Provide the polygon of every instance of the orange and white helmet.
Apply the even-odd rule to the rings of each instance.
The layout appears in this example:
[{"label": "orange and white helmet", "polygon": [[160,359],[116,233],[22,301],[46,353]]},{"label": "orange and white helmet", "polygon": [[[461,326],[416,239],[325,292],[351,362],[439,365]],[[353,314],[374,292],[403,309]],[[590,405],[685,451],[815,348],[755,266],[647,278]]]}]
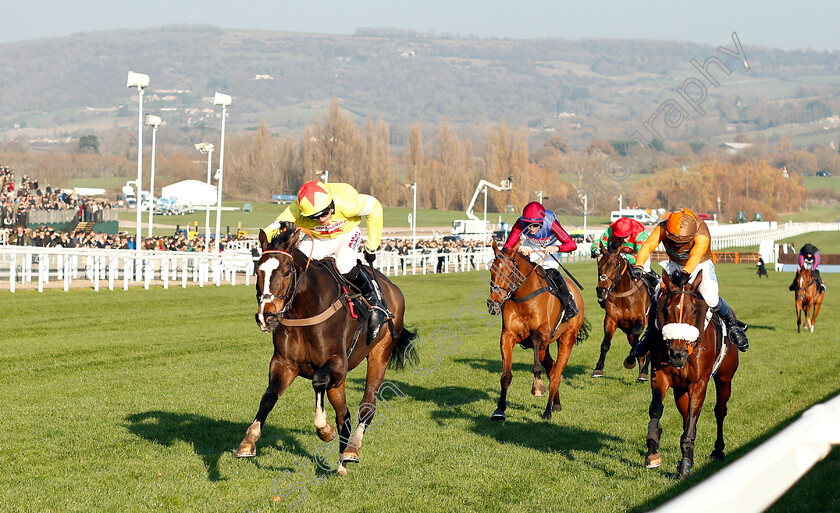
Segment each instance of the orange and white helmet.
[{"label": "orange and white helmet", "polygon": [[669,214],[666,224],[666,236],[670,239],[679,244],[683,244],[693,240],[700,224],[695,213],[687,208],[681,208]]},{"label": "orange and white helmet", "polygon": [[298,194],[298,200],[300,207],[300,212],[302,216],[314,218],[317,215],[325,211],[331,207],[333,199],[331,194],[323,182],[315,180],[304,183],[300,188]]}]

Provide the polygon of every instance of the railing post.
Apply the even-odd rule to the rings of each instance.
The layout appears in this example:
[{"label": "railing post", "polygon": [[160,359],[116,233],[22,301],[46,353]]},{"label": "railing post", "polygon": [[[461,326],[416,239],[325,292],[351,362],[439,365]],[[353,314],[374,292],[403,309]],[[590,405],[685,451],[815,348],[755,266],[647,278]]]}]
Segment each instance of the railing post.
[{"label": "railing post", "polygon": [[10,292],[14,293],[16,286],[16,277],[17,257],[17,253],[12,253],[10,261],[11,262],[10,269]]}]

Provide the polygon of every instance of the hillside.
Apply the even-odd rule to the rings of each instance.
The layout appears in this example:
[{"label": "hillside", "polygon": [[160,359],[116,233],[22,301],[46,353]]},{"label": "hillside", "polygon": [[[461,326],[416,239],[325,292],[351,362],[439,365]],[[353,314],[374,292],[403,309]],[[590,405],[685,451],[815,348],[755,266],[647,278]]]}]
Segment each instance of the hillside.
[{"label": "hillside", "polygon": [[[5,140],[56,139],[136,124],[136,91],[124,87],[128,69],[151,75],[143,106],[180,130],[167,136],[188,143],[206,130],[218,130],[218,114],[207,101],[217,89],[235,97],[228,122],[233,130],[254,128],[262,118],[277,132],[299,132],[314,119],[322,117],[332,97],[341,98],[343,108],[358,118],[381,118],[390,124],[392,145],[403,146],[414,120],[433,127],[444,118],[458,128],[472,128],[500,121],[531,128],[537,139],[558,134],[575,147],[584,147],[593,139],[626,139],[668,99],[680,98],[675,91],[687,80],[701,75],[690,63],[716,56],[731,70],[730,76],[711,66],[720,86],[708,88],[701,115],[691,110],[685,125],[663,134],[668,140],[709,140],[737,132],[760,131],[772,141],[777,127],[794,140],[803,132],[822,138],[837,136],[835,126],[813,126],[815,122],[840,113],[840,52],[784,51],[750,46],[749,41],[741,41],[751,70],[711,46],[677,41],[622,40],[518,40],[427,37],[411,32],[366,29],[349,36],[228,30],[207,26],[172,26],[146,30],[82,33],[66,37],[0,44],[0,133]],[[721,34],[720,46],[736,49],[730,34]]]}]

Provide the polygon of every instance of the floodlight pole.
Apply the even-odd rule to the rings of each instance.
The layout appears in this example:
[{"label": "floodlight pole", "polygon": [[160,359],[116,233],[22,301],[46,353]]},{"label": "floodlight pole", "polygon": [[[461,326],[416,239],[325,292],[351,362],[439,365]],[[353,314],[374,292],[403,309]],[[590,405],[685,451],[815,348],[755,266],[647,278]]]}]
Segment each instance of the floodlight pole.
[{"label": "floodlight pole", "polygon": [[413,203],[412,226],[412,249],[416,248],[416,231],[417,215],[416,211],[417,201],[417,183],[415,182],[410,185],[413,191]]},{"label": "floodlight pole", "polygon": [[138,175],[136,185],[137,188],[135,196],[137,210],[136,215],[136,239],[135,243],[137,255],[136,264],[135,277],[138,281],[142,279],[142,264],[140,260],[140,256],[142,252],[141,209],[142,169],[142,156],[143,98],[144,90],[149,84],[149,77],[146,75],[128,71],[126,87],[137,87],[138,91],[138,150],[137,163]]},{"label": "floodlight pole", "polygon": [[[198,150],[202,153],[207,153],[208,157],[207,164],[207,181],[208,191],[212,184],[211,168],[212,158],[212,154],[214,147],[211,143],[200,143],[195,145]],[[205,203],[205,252],[209,254],[210,250],[210,218],[209,203]]]},{"label": "floodlight pole", "polygon": [[224,155],[225,133],[226,110],[229,105],[231,100],[230,96],[217,93],[213,104],[222,106],[222,117],[221,142],[219,160],[219,172],[217,198],[216,233],[215,236],[215,252],[218,256],[220,252],[221,209],[222,205],[223,176],[224,170]]},{"label": "floodlight pole", "polygon": [[153,222],[154,198],[155,168],[156,142],[156,132],[159,124],[151,124],[153,131],[152,145],[151,168],[150,195],[152,202],[149,206],[149,219],[148,236],[150,239],[153,235]]}]

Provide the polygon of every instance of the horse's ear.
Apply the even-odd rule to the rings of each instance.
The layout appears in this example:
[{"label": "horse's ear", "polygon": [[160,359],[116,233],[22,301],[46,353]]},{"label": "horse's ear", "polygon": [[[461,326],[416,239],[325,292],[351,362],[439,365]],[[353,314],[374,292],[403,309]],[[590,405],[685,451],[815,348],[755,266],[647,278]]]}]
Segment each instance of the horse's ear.
[{"label": "horse's ear", "polygon": [[704,271],[700,270],[695,277],[694,281],[691,284],[691,290],[696,290],[699,286],[702,280],[702,276],[703,272]]},{"label": "horse's ear", "polygon": [[494,254],[498,254],[499,252],[498,244],[497,243],[495,239],[493,239],[492,242],[491,246],[494,253]]},{"label": "horse's ear", "polygon": [[523,239],[521,238],[520,238],[512,249],[513,253],[517,253],[520,248]]},{"label": "horse's ear", "polygon": [[605,247],[604,249],[603,242],[601,241],[599,241],[600,251],[601,249],[602,254],[606,252]]},{"label": "horse's ear", "polygon": [[260,245],[262,251],[264,251],[268,248],[269,242],[265,233],[264,230],[260,229],[259,231],[259,235],[258,237]]},{"label": "horse's ear", "polygon": [[671,277],[667,272],[663,272],[662,275],[662,282],[666,289],[669,289],[671,286]]},{"label": "horse's ear", "polygon": [[296,247],[301,233],[300,229],[295,228],[292,234],[289,238],[286,244],[287,247],[290,251]]}]

